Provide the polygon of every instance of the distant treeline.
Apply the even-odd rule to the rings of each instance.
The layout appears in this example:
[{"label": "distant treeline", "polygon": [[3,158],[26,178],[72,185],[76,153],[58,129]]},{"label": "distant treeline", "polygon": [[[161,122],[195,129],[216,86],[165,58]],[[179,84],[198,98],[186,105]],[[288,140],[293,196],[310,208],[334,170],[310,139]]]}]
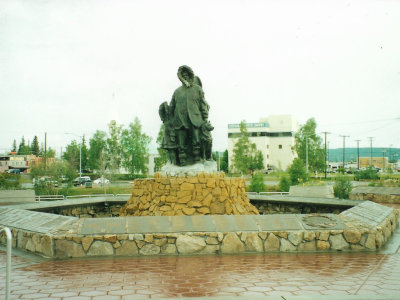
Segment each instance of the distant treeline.
[{"label": "distant treeline", "polygon": [[[382,157],[385,150],[385,156],[392,162],[396,161],[396,160],[400,159],[400,148],[372,148],[372,157]],[[339,148],[335,149],[328,149],[328,161],[334,162],[338,162],[343,160],[343,148]],[[357,161],[357,148],[349,148],[345,147],[345,162]],[[359,149],[359,157],[370,157],[371,153],[369,147],[360,148]]]}]

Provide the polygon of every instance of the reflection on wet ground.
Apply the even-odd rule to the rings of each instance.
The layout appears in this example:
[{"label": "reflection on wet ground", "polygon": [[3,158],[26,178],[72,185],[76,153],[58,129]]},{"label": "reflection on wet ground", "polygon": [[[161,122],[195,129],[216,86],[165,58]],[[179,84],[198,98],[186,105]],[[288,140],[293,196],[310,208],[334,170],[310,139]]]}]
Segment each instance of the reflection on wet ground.
[{"label": "reflection on wet ground", "polygon": [[[365,295],[400,294],[400,254],[372,254],[362,253],[356,254],[344,253],[327,254],[287,254],[166,257],[95,259],[36,262],[32,262],[29,258],[13,257],[12,286],[12,299],[103,299],[189,297],[212,296],[224,296],[303,295]],[[0,272],[0,289],[4,294],[5,272]],[[5,252],[0,252],[1,267],[5,265]]]}]

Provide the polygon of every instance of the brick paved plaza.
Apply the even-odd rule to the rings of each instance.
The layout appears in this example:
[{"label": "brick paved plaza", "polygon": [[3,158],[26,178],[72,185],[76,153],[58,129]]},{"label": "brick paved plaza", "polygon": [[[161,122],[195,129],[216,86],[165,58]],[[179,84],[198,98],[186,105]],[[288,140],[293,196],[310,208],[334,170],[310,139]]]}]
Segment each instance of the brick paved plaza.
[{"label": "brick paved plaza", "polygon": [[[397,250],[391,253],[369,254],[365,253],[305,254],[232,255],[212,256],[114,258],[69,260],[47,260],[20,252],[12,258],[11,299],[152,299],[174,297],[202,297],[225,296],[229,298],[242,296],[246,299],[253,299],[263,295],[267,299],[291,299],[287,296],[312,296],[317,300],[326,295],[334,295],[339,299],[345,298],[354,299],[348,295],[362,295],[372,297],[367,299],[400,299],[400,254]],[[5,284],[5,252],[1,251],[0,291],[4,296]]]}]

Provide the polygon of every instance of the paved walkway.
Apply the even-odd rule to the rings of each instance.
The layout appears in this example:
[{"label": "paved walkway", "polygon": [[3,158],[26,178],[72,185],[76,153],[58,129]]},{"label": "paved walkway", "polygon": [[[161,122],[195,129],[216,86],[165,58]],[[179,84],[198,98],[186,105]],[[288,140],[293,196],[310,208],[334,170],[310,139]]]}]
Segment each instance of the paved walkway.
[{"label": "paved walkway", "polygon": [[[400,299],[400,252],[390,254],[288,254],[212,256],[171,257],[101,259],[69,260],[62,261],[58,260],[47,261],[33,260],[29,257],[13,256],[13,265],[11,287],[12,299],[138,299],[180,297],[199,297],[228,296],[228,298],[242,296],[246,299],[254,299],[258,296],[285,296],[272,299],[291,299],[286,296],[315,296],[319,299],[324,295],[346,296],[351,295],[366,295],[370,296],[387,295],[381,299]],[[0,294],[4,295],[5,285],[5,253],[0,251]]]}]

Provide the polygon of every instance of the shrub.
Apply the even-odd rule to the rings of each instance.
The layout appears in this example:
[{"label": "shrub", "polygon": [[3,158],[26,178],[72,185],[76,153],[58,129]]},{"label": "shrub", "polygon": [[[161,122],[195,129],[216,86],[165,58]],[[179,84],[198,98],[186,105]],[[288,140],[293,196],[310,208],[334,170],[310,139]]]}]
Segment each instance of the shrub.
[{"label": "shrub", "polygon": [[283,192],[289,192],[290,186],[290,181],[288,177],[284,176],[283,175],[280,179],[279,186],[280,191]]},{"label": "shrub", "polygon": [[307,174],[303,160],[296,158],[293,162],[289,169],[290,180],[292,185],[297,185],[301,182],[306,182],[308,179],[308,174]]},{"label": "shrub", "polygon": [[355,180],[359,181],[360,179],[375,180],[379,179],[379,176],[375,169],[374,169],[370,167],[368,169],[359,171],[355,173],[355,177],[354,175]]},{"label": "shrub", "polygon": [[338,177],[336,180],[336,181],[333,188],[335,197],[339,198],[340,199],[349,199],[349,196],[352,189],[352,184],[350,180],[348,178],[344,177]]},{"label": "shrub", "polygon": [[264,191],[265,187],[264,180],[264,174],[262,173],[255,173],[252,178],[251,180],[250,187],[249,186],[250,191],[259,193],[260,192]]},{"label": "shrub", "polygon": [[0,188],[3,189],[12,189],[19,188],[20,186],[20,175],[18,174],[0,173]]}]

